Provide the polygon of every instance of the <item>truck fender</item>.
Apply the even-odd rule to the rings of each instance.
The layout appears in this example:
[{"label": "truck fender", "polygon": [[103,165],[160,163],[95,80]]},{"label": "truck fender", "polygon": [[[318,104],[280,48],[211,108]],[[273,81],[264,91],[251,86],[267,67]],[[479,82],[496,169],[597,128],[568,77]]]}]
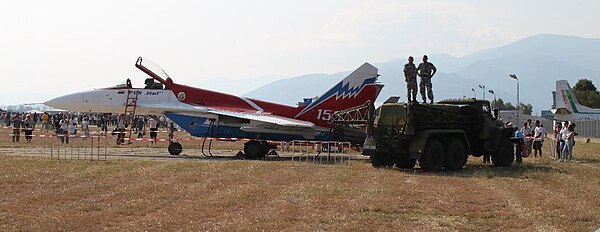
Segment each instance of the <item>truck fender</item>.
[{"label": "truck fender", "polygon": [[409,145],[409,157],[412,159],[419,159],[424,152],[425,152],[425,148],[430,137],[449,135],[453,134],[458,136],[458,138],[464,142],[466,150],[470,152],[470,145],[464,131],[459,129],[454,129],[450,130],[425,130],[421,131],[414,135]]}]

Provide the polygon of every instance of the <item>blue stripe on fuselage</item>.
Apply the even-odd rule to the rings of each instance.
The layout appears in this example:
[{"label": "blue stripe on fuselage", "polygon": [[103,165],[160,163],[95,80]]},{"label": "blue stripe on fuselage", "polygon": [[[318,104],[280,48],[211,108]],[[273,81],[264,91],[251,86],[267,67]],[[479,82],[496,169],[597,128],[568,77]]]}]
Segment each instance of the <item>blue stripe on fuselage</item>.
[{"label": "blue stripe on fuselage", "polygon": [[330,133],[322,133],[313,138],[307,138],[301,135],[276,134],[272,133],[253,133],[245,132],[239,129],[239,126],[219,125],[215,124],[209,135],[209,127],[210,123],[207,118],[202,117],[182,115],[174,113],[165,113],[166,116],[182,128],[193,136],[200,137],[227,138],[240,138],[255,139],[268,140],[281,141],[304,140],[324,141],[328,139]]}]

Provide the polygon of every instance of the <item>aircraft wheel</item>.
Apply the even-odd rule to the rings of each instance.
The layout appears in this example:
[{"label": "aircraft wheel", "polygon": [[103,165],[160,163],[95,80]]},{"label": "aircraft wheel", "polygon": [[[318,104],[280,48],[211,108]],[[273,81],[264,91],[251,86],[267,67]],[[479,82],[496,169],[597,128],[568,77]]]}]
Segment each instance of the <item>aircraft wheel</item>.
[{"label": "aircraft wheel", "polygon": [[174,142],[175,143],[170,143],[168,147],[168,150],[171,155],[179,155],[182,151],[182,145],[180,143]]},{"label": "aircraft wheel", "polygon": [[253,140],[255,141],[250,141],[244,144],[244,151],[245,157],[243,158],[250,159],[260,159],[265,157],[268,152],[268,143],[264,141],[257,141]]},{"label": "aircraft wheel", "polygon": [[444,165],[445,153],[442,143],[437,140],[433,138],[429,138],[425,150],[424,154],[420,157],[419,161],[420,165],[423,170],[432,171],[441,171]]},{"label": "aircraft wheel", "polygon": [[456,139],[451,139],[446,145],[446,155],[445,159],[444,170],[449,171],[456,171],[462,169],[467,161],[467,153],[465,149],[464,145],[460,140]]}]

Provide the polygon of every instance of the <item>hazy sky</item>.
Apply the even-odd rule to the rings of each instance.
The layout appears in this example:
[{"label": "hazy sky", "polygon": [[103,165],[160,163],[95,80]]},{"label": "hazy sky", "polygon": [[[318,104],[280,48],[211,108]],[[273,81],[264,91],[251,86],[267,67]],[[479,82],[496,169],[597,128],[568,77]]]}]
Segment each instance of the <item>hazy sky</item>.
[{"label": "hazy sky", "polygon": [[[596,23],[600,21],[600,1],[519,1],[515,0],[493,1],[467,0],[445,1],[357,0],[285,1],[281,0],[223,1],[76,1],[16,1],[0,0],[0,62],[2,85],[0,104],[41,102],[62,94],[110,86],[131,76],[135,85],[141,86],[145,76],[134,67],[135,59],[141,55],[158,63],[179,83],[199,82],[216,78],[249,78],[267,74],[276,74],[290,76],[319,72],[329,73],[354,69],[365,61],[376,62],[426,53],[446,53],[456,56],[462,56],[479,50],[506,44],[528,36],[544,33],[573,35],[591,38],[600,38]],[[249,90],[257,87],[248,82]]]}]

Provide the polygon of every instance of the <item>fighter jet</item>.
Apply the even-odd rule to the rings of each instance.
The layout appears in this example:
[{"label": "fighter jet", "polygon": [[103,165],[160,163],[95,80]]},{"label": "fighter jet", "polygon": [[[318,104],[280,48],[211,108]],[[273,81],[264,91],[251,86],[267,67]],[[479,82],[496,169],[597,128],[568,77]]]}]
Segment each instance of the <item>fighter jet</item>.
[{"label": "fighter jet", "polygon": [[[217,138],[236,138],[249,139],[244,146],[245,158],[263,158],[269,151],[269,144],[265,141],[283,141],[302,140],[319,141],[332,140],[331,119],[335,112],[369,103],[374,103],[384,85],[377,83],[378,69],[366,62],[315,100],[303,105],[291,106],[222,93],[175,83],[171,77],[159,66],[146,59],[139,57],[134,65],[151,78],[144,89],[134,88],[129,84],[120,86],[70,94],[52,99],[44,103],[52,107],[77,112],[123,113],[130,99],[135,96],[136,114],[149,115],[163,115],[167,117],[193,136]],[[175,150],[177,154],[181,149],[181,144],[174,143]]]}]

